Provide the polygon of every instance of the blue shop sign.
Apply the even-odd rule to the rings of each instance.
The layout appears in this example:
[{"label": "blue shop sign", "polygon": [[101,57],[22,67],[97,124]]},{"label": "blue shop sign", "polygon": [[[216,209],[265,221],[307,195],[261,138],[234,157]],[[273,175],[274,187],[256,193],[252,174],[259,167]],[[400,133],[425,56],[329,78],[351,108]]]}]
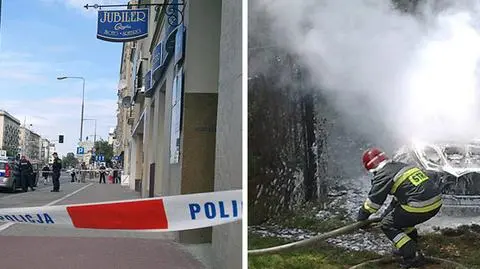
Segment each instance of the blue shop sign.
[{"label": "blue shop sign", "polygon": [[183,61],[184,52],[185,32],[185,27],[182,23],[178,28],[177,32],[176,32],[175,51],[174,64],[178,64],[182,59]]},{"label": "blue shop sign", "polygon": [[152,72],[153,71],[149,70],[144,77],[144,84],[145,88],[145,92],[148,96],[148,94],[152,88]]},{"label": "blue shop sign", "polygon": [[129,9],[127,10],[114,10],[98,11],[97,38],[103,40],[113,42],[125,42],[142,39],[148,36],[149,9]]},{"label": "blue shop sign", "polygon": [[173,58],[175,51],[176,34],[178,27],[177,27],[156,46],[153,53],[152,68],[152,78],[155,82],[159,81],[162,77],[171,59]]},{"label": "blue shop sign", "polygon": [[150,90],[152,88],[151,71],[150,69],[146,74],[144,78],[144,82],[145,88],[146,91]]},{"label": "blue shop sign", "polygon": [[151,69],[153,73],[156,73],[159,68],[161,67],[163,60],[163,54],[162,56],[163,51],[162,42],[160,42],[154,49],[152,55],[152,67]]}]

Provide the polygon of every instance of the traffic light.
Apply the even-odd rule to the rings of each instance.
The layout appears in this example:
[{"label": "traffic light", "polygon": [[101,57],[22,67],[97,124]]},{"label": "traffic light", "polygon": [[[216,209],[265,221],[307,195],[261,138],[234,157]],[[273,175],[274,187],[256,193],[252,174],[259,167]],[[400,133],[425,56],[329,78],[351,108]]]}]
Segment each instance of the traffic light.
[{"label": "traffic light", "polygon": [[64,135],[59,135],[59,143],[63,143],[64,141]]}]

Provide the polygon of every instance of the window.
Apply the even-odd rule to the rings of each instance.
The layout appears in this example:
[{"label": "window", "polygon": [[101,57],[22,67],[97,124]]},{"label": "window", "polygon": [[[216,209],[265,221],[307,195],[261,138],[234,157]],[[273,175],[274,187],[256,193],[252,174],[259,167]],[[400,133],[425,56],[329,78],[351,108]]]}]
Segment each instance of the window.
[{"label": "window", "polygon": [[180,68],[177,73],[174,79],[172,90],[172,105],[171,126],[170,149],[170,163],[174,164],[179,162],[180,148],[181,131],[182,115],[183,87],[183,68]]}]

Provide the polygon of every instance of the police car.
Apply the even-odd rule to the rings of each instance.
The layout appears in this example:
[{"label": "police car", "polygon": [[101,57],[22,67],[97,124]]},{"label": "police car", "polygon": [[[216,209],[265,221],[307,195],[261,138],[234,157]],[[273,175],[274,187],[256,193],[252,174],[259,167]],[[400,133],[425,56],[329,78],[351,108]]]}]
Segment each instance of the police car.
[{"label": "police car", "polygon": [[8,189],[9,191],[14,192],[18,187],[13,177],[13,166],[11,162],[7,159],[0,159],[0,188]]},{"label": "police car", "polygon": [[[16,181],[13,175],[13,161],[6,159],[0,158],[0,189],[6,189],[10,192],[14,192],[21,187],[20,183]],[[40,163],[32,163],[33,173],[34,187],[36,187],[38,182],[39,177]]]}]

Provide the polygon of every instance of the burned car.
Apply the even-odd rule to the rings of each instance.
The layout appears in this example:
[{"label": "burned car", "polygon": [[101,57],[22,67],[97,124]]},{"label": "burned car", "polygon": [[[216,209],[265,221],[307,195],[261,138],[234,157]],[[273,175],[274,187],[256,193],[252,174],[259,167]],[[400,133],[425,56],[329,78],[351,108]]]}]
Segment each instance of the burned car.
[{"label": "burned car", "polygon": [[473,208],[480,213],[480,141],[472,141],[474,142],[462,143],[455,142],[427,143],[415,142],[403,147],[396,152],[393,158],[395,160],[418,165],[424,168],[430,174],[434,176],[442,190],[444,198],[444,207],[463,208]]}]

